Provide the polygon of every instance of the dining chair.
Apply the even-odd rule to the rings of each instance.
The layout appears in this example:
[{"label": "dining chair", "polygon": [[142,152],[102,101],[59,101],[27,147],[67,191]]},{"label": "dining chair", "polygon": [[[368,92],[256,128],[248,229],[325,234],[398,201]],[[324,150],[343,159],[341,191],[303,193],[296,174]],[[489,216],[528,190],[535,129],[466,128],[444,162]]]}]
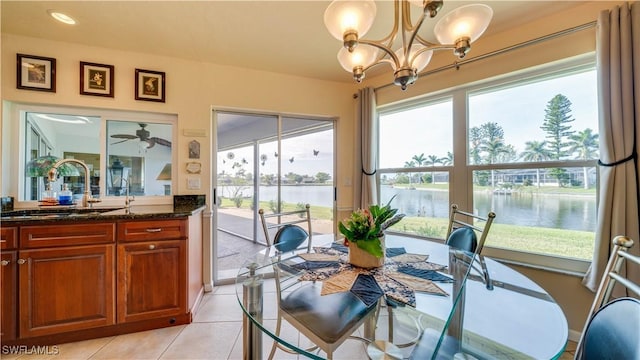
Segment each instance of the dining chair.
[{"label": "dining chair", "polygon": [[449,222],[445,240],[446,244],[460,249],[479,254],[482,250],[490,228],[497,214],[492,211],[489,212],[486,217],[460,210],[457,204],[452,204],[449,216]]},{"label": "dining chair", "polygon": [[[326,353],[329,360],[333,357],[333,352],[345,341],[350,337],[365,341],[366,339],[351,336],[377,308],[376,304],[368,306],[350,291],[325,295],[321,295],[322,284],[314,282],[301,282],[297,279],[302,273],[293,267],[275,261],[274,269],[277,298],[277,319],[275,334],[279,339],[283,318],[315,345],[304,350],[311,351],[319,349]],[[278,252],[286,252],[304,249],[303,242],[309,241],[305,251],[310,252],[311,248],[311,226],[309,205],[306,205],[305,210],[300,210],[277,214],[265,214],[262,208],[259,212],[268,244],[271,244],[269,230],[277,227],[277,231],[273,239],[273,245]],[[272,224],[267,223],[266,217],[291,216],[303,216],[303,218]],[[274,340],[269,356],[272,360],[277,349],[290,353],[296,352]],[[296,224],[306,221],[308,228],[308,232]]]},{"label": "dining chair", "polygon": [[[633,245],[633,240],[625,236],[616,236],[613,240],[613,248],[587,318],[585,326],[578,344],[575,359],[585,360],[594,359],[640,359],[640,299],[640,285],[626,277],[622,271],[624,265],[628,263],[632,266],[640,266],[640,257],[627,252]],[[626,296],[618,298],[612,300],[613,290],[617,283],[626,291]],[[627,265],[627,273],[630,271]]]},{"label": "dining chair", "polygon": [[[451,247],[477,254],[481,252],[493,221],[497,215],[493,212],[489,212],[486,217],[460,210],[457,204],[452,204],[449,216],[449,221],[445,240],[445,244]],[[394,338],[393,334],[395,317],[393,315],[393,309],[401,305],[396,303],[391,300],[387,300],[388,324],[389,331],[388,336],[388,341],[394,343]],[[395,345],[402,348],[414,345],[422,332],[422,326],[419,319],[414,319],[411,325],[417,329],[417,336],[407,342]],[[479,257],[478,259],[482,269],[480,270],[484,277],[487,289],[492,290],[493,286],[483,258]]]},{"label": "dining chair", "polygon": [[[304,209],[300,209],[286,212],[274,213],[267,214],[263,208],[258,210],[267,245],[270,246],[275,243],[276,238],[274,235],[274,240],[272,243],[270,234],[272,229],[276,229],[276,236],[278,231],[287,225],[306,224],[306,234],[304,240],[308,237],[307,250],[310,251],[312,244],[312,236],[311,223],[310,208],[310,204],[305,204]],[[280,236],[294,237],[293,234],[294,230],[289,230],[283,235],[282,233]],[[269,219],[276,219],[270,223]],[[298,229],[305,230],[303,229],[298,226]]]}]

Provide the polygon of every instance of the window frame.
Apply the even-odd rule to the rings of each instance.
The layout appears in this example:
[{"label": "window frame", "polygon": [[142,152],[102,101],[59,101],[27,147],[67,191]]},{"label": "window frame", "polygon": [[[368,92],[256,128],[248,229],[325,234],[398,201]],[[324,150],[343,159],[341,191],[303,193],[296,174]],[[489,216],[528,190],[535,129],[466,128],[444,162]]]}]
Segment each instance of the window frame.
[{"label": "window frame", "polygon": [[[581,56],[531,68],[456,87],[404,101],[377,106],[379,116],[430,104],[450,96],[453,102],[453,148],[454,160],[452,166],[445,166],[406,168],[377,168],[378,197],[380,193],[381,176],[391,173],[426,171],[449,172],[449,204],[455,203],[464,208],[473,208],[473,187],[472,176],[474,171],[496,169],[527,169],[561,167],[597,167],[597,160],[567,160],[535,162],[521,162],[490,164],[468,164],[469,149],[468,136],[468,96],[538,81],[555,77],[560,77],[595,69],[596,63],[595,53],[590,53]],[[587,271],[591,261],[544,254],[531,253],[515,250],[485,246],[483,250],[484,255],[512,264],[581,276]],[[599,175],[596,171],[596,207],[598,203],[599,187]],[[445,239],[429,239],[443,242]]]}]

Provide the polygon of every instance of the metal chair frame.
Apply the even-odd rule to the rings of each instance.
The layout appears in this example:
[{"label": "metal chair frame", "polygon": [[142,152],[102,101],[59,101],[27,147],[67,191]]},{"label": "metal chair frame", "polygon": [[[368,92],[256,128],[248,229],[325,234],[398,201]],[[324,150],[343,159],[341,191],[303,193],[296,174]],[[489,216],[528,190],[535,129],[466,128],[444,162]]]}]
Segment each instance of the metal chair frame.
[{"label": "metal chair frame", "polygon": [[[449,223],[445,239],[448,239],[453,230],[457,229],[459,227],[468,227],[479,233],[478,242],[475,252],[477,255],[482,251],[490,228],[496,216],[496,214],[491,210],[486,217],[460,210],[459,209],[457,204],[452,204],[449,219]],[[484,223],[484,226],[479,226],[474,224],[474,219]],[[464,217],[471,220],[463,220],[462,217]]]},{"label": "metal chair frame", "polygon": [[[276,329],[276,337],[280,332],[283,318],[310,340],[314,345],[304,350],[310,352],[319,349],[323,350],[327,355],[330,360],[335,350],[348,338],[356,339],[368,343],[367,339],[356,336],[346,333],[343,337],[332,343],[328,343],[310,331],[306,330],[305,326],[294,316],[291,315],[281,309],[281,296],[283,291],[297,288],[298,286],[309,288],[304,291],[313,291],[311,287],[320,286],[317,284],[300,284],[297,279],[301,272],[295,271],[289,267],[284,267],[279,264],[274,264],[274,268],[277,297],[277,307],[278,311]],[[307,223],[307,231],[308,235],[306,251],[311,253],[312,243],[312,235],[310,211],[310,205],[306,204],[305,209],[279,213],[265,214],[264,209],[259,209],[259,213],[268,246],[274,245],[271,237],[268,230],[275,229],[280,229],[286,226]],[[280,349],[288,353],[297,354],[295,351],[275,341],[274,341],[268,358],[273,359],[276,349]],[[366,321],[371,321],[372,314],[369,314],[358,321],[353,328],[354,331]],[[303,216],[299,219],[282,222],[280,222],[282,216],[291,216],[289,215]],[[278,217],[278,223],[268,223],[266,219]],[[377,313],[372,315],[377,318]]]},{"label": "metal chair frame", "polygon": [[[452,204],[449,218],[449,222],[445,240],[446,241],[454,230],[460,227],[468,227],[479,233],[477,247],[476,245],[475,254],[479,254],[482,250],[490,228],[496,215],[492,210],[486,217],[473,214],[465,211],[459,210],[457,204]],[[413,319],[413,323],[417,330],[417,337],[405,343],[399,344],[394,344],[398,347],[402,348],[414,345],[422,332],[421,318]],[[393,306],[387,303],[388,321],[388,326],[389,330],[388,337],[388,341],[393,343],[394,339],[393,334],[394,325]],[[479,260],[482,270],[475,269],[483,274],[486,283],[487,289],[492,290],[493,288],[484,260],[480,257]],[[473,224],[473,220],[484,222],[484,226],[480,226]],[[472,220],[463,220],[463,216]]]},{"label": "metal chair frame", "polygon": [[629,291],[635,293],[636,297],[640,297],[640,285],[628,279],[620,273],[626,261],[632,262],[636,265],[640,266],[640,257],[627,252],[633,246],[634,241],[628,237],[624,236],[616,236],[613,240],[613,248],[609,259],[604,271],[603,276],[596,293],[577,347],[576,355],[576,359],[582,358],[582,350],[586,332],[588,326],[595,313],[609,302],[611,298],[613,290],[616,284],[621,284]]},{"label": "metal chair frame", "polygon": [[[310,205],[306,204],[304,209],[291,211],[287,212],[267,214],[265,213],[264,209],[259,209],[259,213],[267,244],[269,246],[273,245],[269,232],[270,229],[279,229],[287,225],[292,225],[306,223],[308,235],[307,251],[311,251],[312,241],[312,232],[310,210]],[[280,221],[282,216],[289,216],[292,215],[301,216],[300,219],[284,222]],[[278,218],[278,223],[268,223],[266,220],[270,218]]]}]

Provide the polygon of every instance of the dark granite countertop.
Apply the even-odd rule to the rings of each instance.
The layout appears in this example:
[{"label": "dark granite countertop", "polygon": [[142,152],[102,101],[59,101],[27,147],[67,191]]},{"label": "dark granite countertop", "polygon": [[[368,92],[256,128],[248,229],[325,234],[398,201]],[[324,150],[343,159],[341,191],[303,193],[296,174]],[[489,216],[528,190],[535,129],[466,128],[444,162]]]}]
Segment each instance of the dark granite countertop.
[{"label": "dark granite countertop", "polygon": [[97,207],[90,209],[91,208],[58,207],[14,210],[1,213],[0,220],[3,226],[31,225],[70,222],[103,221],[110,221],[140,219],[156,219],[186,217],[193,215],[205,209],[204,205],[190,203],[186,204],[166,205],[134,205],[130,209],[118,208],[103,208]]}]

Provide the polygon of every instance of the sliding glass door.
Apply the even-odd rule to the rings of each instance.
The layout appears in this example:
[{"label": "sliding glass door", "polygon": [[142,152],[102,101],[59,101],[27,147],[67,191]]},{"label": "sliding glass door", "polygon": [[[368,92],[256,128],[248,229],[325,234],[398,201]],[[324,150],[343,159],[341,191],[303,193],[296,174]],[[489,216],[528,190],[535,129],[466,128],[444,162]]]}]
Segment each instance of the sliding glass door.
[{"label": "sliding glass door", "polygon": [[278,115],[272,115],[216,110],[213,115],[216,130],[215,159],[215,181],[214,185],[215,203],[214,223],[216,228],[214,235],[214,276],[216,283],[235,278],[238,268],[248,256],[264,248],[266,241],[257,211],[262,208],[267,214],[304,208],[306,204],[311,205],[312,229],[314,234],[333,234],[335,209],[334,188],[334,123],[332,119],[324,119]]}]

